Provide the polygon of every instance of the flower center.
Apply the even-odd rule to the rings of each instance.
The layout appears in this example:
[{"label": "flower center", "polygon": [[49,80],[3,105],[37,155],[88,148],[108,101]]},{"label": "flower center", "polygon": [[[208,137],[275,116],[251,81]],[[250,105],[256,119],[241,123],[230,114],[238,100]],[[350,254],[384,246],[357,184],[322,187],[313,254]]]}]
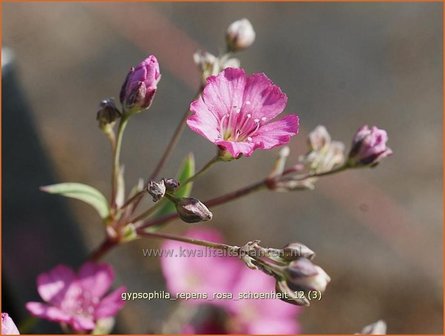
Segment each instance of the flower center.
[{"label": "flower center", "polygon": [[233,106],[230,111],[221,118],[220,123],[220,130],[221,136],[224,140],[229,141],[241,142],[246,141],[251,142],[254,135],[267,119],[266,117],[258,118],[254,118],[252,114],[252,105],[250,101],[246,101],[241,107]]},{"label": "flower center", "polygon": [[94,316],[94,313],[99,302],[99,298],[92,295],[90,291],[84,290],[83,291],[80,287],[71,289],[69,294],[67,296],[63,301],[61,305],[62,310],[71,315],[81,315],[86,317],[90,317]]}]

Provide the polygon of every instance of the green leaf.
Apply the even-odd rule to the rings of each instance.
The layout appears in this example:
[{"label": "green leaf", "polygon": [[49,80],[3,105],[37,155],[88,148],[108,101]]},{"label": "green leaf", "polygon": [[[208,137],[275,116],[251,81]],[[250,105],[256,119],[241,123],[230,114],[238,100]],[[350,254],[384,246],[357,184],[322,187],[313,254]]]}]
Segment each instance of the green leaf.
[{"label": "green leaf", "polygon": [[[183,161],[181,165],[177,177],[177,179],[181,184],[195,174],[195,161],[194,157],[192,153],[189,153]],[[165,200],[166,203],[156,212],[157,216],[161,216],[164,215],[169,214],[176,211],[173,203],[169,201]],[[189,182],[185,187],[179,189],[175,195],[179,198],[186,197],[190,196],[193,186],[193,182]]]},{"label": "green leaf", "polygon": [[99,214],[101,218],[106,218],[109,214],[109,210],[108,203],[106,199],[103,194],[96,189],[90,186],[84,184],[78,183],[62,183],[41,187],[40,190],[53,194],[59,194],[68,197],[77,199],[83,201],[88,204],[95,208]]}]

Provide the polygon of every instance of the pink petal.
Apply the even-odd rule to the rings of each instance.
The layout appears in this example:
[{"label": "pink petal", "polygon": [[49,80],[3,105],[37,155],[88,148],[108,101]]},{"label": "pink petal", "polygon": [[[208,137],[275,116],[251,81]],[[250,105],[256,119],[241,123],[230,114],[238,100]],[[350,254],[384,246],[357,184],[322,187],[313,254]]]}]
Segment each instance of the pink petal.
[{"label": "pink petal", "polygon": [[238,142],[222,140],[219,140],[214,143],[228,151],[234,158],[237,158],[241,154],[248,157],[251,156],[255,148],[255,143],[251,142]]},{"label": "pink petal", "polygon": [[297,322],[295,318],[276,318],[278,317],[271,318],[267,316],[263,316],[260,318],[258,318],[251,321],[244,327],[247,329],[242,332],[248,334],[265,335],[265,334],[272,335],[270,334],[280,335],[285,334],[290,335],[299,334],[301,331],[301,327]]},{"label": "pink petal", "polygon": [[37,278],[37,285],[38,291],[43,300],[52,304],[57,305],[62,301],[67,289],[68,289],[72,282],[76,280],[76,275],[72,269],[64,265],[58,265],[47,273],[40,274]]},{"label": "pink petal", "polygon": [[[244,267],[241,262],[231,257],[219,257],[218,254],[212,254],[216,250],[210,250],[203,247],[199,247],[184,243],[173,241],[165,241],[162,246],[163,251],[169,251],[174,252],[170,255],[165,254],[161,259],[162,270],[167,282],[167,287],[172,294],[187,292],[206,293],[210,296],[208,300],[204,299],[188,300],[189,303],[205,303],[220,304],[228,300],[213,300],[213,294],[217,293],[230,292],[237,275],[240,267]],[[186,234],[186,236],[210,241],[219,242],[223,239],[216,230],[207,228],[191,229]],[[184,251],[182,255],[180,251]]]},{"label": "pink petal", "polygon": [[67,314],[58,308],[41,303],[37,302],[27,302],[26,307],[33,316],[57,322],[69,322],[71,317]]},{"label": "pink petal", "polygon": [[206,104],[203,101],[201,96],[198,99],[191,103],[190,109],[192,112],[191,116],[188,117],[187,121],[187,125],[195,132],[205,137],[213,143],[220,135],[219,122],[218,116],[209,111]]},{"label": "pink petal", "polygon": [[95,318],[98,319],[112,316],[116,315],[118,311],[122,309],[126,302],[122,298],[122,293],[126,292],[126,287],[121,286],[101,300],[101,301],[95,312]]},{"label": "pink petal", "polygon": [[268,149],[288,143],[290,140],[290,138],[298,133],[299,120],[296,115],[289,115],[280,120],[271,122],[261,127],[253,137],[253,141],[258,148]]},{"label": "pink petal", "polygon": [[75,329],[75,330],[80,332],[93,330],[95,327],[95,323],[92,317],[85,316],[79,315],[73,316],[69,324]]},{"label": "pink petal", "polygon": [[246,75],[243,69],[237,68],[227,68],[216,76],[211,76],[207,79],[207,83],[202,94],[202,98],[209,111],[216,116],[219,120],[230,111],[235,108],[241,108],[243,101],[243,94],[246,83]]},{"label": "pink petal", "polygon": [[287,104],[287,97],[278,86],[274,85],[272,81],[263,73],[256,73],[247,78],[243,99],[244,103],[249,102],[249,111],[245,111],[244,113],[251,113],[256,118],[266,117],[270,121],[283,111]]},{"label": "pink petal", "polygon": [[10,316],[6,313],[1,313],[1,334],[4,335],[18,335],[20,334],[14,322]]},{"label": "pink petal", "polygon": [[111,266],[106,264],[97,264],[92,262],[88,262],[83,265],[79,271],[78,279],[79,279],[80,286],[88,290],[93,296],[98,297],[102,297],[107,291],[110,287],[114,278],[114,273]]}]

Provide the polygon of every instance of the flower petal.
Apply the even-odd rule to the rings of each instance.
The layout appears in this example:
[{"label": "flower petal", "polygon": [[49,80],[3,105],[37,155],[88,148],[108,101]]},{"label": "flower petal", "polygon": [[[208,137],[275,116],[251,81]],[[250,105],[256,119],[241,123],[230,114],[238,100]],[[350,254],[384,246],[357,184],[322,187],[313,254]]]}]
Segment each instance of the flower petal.
[{"label": "flower petal", "polygon": [[253,137],[253,141],[257,148],[268,149],[288,143],[290,140],[290,138],[298,133],[299,120],[296,115],[289,115],[280,120],[271,122],[261,127]]},{"label": "flower petal", "polygon": [[229,152],[234,158],[238,158],[241,154],[248,157],[251,156],[255,148],[255,143],[251,142],[240,142],[221,140],[219,140],[214,143],[216,144]]},{"label": "flower petal", "polygon": [[6,313],[1,313],[1,334],[4,335],[19,335],[20,333],[11,317]]},{"label": "flower petal", "polygon": [[202,98],[209,111],[216,116],[219,120],[233,109],[241,108],[243,101],[243,94],[246,83],[246,75],[243,69],[237,68],[227,68],[216,76],[211,76],[207,79],[207,83],[202,94]]},{"label": "flower petal", "polygon": [[[283,111],[287,104],[287,97],[278,86],[274,85],[272,81],[263,73],[257,73],[249,76],[246,83],[243,96],[244,105],[247,110],[243,111],[244,114],[251,113],[256,118],[266,117],[268,121],[270,121]],[[246,105],[247,101],[250,104]]]},{"label": "flower petal", "polygon": [[88,262],[83,265],[79,271],[78,277],[80,286],[89,291],[93,296],[98,297],[102,297],[107,291],[110,287],[114,278],[114,273],[110,265],[104,264],[97,264],[92,262]]},{"label": "flower petal", "polygon": [[123,285],[102,299],[95,311],[95,318],[98,319],[112,316],[116,315],[119,310],[122,309],[125,304],[125,300],[122,300],[122,295],[127,289]]},{"label": "flower petal", "polygon": [[188,117],[187,121],[187,125],[195,132],[205,137],[213,143],[220,135],[219,121],[218,116],[211,112],[207,107],[207,106],[202,99],[202,97],[200,97],[191,103],[190,108],[192,114]]},{"label": "flower petal", "polygon": [[58,308],[41,303],[37,302],[28,302],[26,305],[27,310],[34,316],[52,321],[59,322],[70,322],[71,316],[67,314]]},{"label": "flower petal", "polygon": [[80,331],[80,332],[93,330],[95,327],[95,323],[92,317],[85,316],[81,315],[74,315],[69,323],[76,331]]},{"label": "flower petal", "polygon": [[72,269],[64,265],[58,265],[47,273],[40,274],[37,278],[37,285],[38,291],[43,300],[47,302],[57,306],[62,300],[67,290],[73,281],[74,282],[76,279],[76,275]]},{"label": "flower petal", "polygon": [[301,332],[301,328],[295,319],[295,317],[286,318],[274,317],[263,316],[262,318],[258,318],[251,321],[245,326],[245,330],[242,331],[243,333],[259,335],[271,335],[294,334],[298,334]]}]

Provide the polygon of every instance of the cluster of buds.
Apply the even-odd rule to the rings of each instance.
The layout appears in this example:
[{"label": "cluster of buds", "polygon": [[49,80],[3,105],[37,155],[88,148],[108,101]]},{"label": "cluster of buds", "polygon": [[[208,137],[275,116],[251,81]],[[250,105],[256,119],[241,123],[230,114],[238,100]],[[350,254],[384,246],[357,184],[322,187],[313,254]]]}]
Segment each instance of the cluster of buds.
[{"label": "cluster of buds", "polygon": [[267,185],[269,189],[280,192],[307,189],[314,189],[315,183],[321,175],[325,175],[343,170],[348,168],[369,167],[374,167],[384,158],[392,154],[391,149],[387,147],[386,143],[388,139],[386,131],[374,127],[370,128],[365,125],[358,130],[353,139],[351,149],[346,160],[345,147],[343,143],[339,141],[333,141],[325,126],[319,125],[308,135],[308,145],[309,149],[307,153],[299,158],[299,162],[290,168],[285,169],[286,162],[290,152],[288,147],[282,148],[276,161],[272,171],[268,178]]},{"label": "cluster of buds", "polygon": [[197,65],[201,75],[201,84],[205,85],[206,81],[209,76],[216,75],[226,68],[240,68],[240,63],[239,59],[232,57],[231,54],[245,49],[251,46],[255,39],[255,32],[249,20],[244,18],[236,21],[230,24],[226,32],[226,45],[227,53],[224,54],[218,57],[206,51],[198,51],[192,56],[196,65]]},{"label": "cluster of buds", "polygon": [[286,302],[309,307],[311,299],[320,299],[327,286],[330,281],[328,274],[320,267],[312,263],[315,253],[306,246],[300,243],[291,243],[281,249],[267,248],[261,247],[258,241],[252,241],[239,248],[238,253],[247,266],[253,269],[258,269],[276,278],[276,288],[277,294],[280,294],[280,299]]},{"label": "cluster of buds", "polygon": [[157,202],[164,197],[165,197],[175,204],[175,207],[178,215],[185,223],[194,223],[212,220],[213,215],[209,209],[198,199],[190,197],[177,197],[174,193],[180,185],[179,181],[172,178],[164,178],[159,181],[149,181],[146,190],[152,196],[153,202]]}]

